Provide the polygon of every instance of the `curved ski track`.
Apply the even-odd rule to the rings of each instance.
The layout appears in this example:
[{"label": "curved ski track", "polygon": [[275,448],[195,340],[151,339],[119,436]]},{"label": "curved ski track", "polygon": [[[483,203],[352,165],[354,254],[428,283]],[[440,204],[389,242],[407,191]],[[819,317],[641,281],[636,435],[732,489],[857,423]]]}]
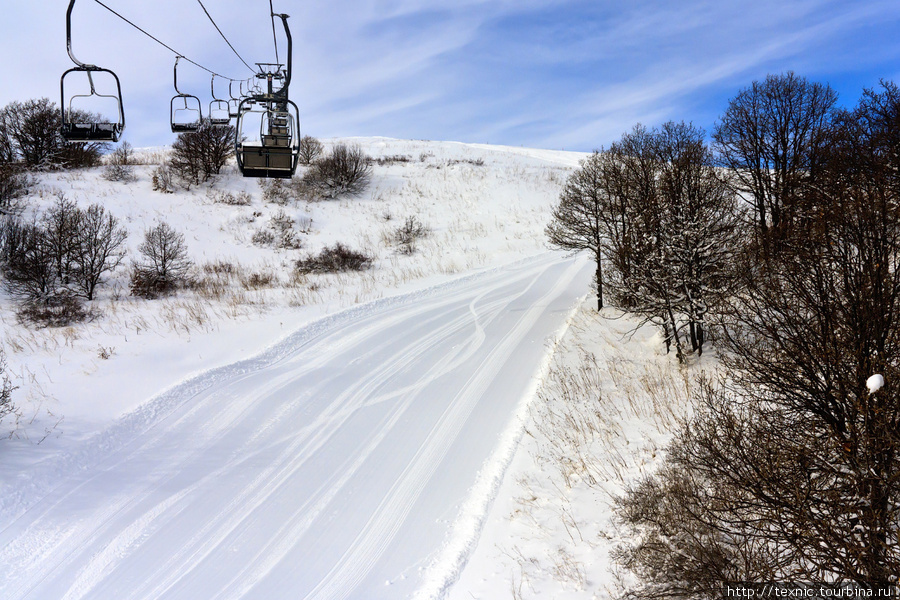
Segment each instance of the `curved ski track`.
[{"label": "curved ski track", "polygon": [[11,600],[284,599],[407,598],[414,592],[424,569],[440,548],[478,472],[513,415],[547,351],[546,340],[560,330],[575,301],[583,294],[591,273],[585,260],[550,253],[442,286],[439,293],[417,294],[409,302],[385,303],[337,319],[279,359],[250,370],[236,367],[212,387],[182,398],[176,408],[145,427],[125,447],[75,471],[11,523],[0,523],[0,596]]}]

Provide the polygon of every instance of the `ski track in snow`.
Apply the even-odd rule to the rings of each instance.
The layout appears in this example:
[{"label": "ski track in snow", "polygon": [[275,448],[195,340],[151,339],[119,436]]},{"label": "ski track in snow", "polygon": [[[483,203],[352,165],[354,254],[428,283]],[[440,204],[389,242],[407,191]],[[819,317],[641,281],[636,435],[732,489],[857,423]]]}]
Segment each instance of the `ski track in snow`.
[{"label": "ski track in snow", "polygon": [[[548,253],[416,293],[352,309],[307,326],[258,357],[204,374],[175,387],[110,429],[82,451],[43,468],[35,480],[61,478],[23,501],[20,510],[0,522],[0,597],[12,599],[275,599],[408,598],[423,581],[422,566],[431,564],[427,580],[446,581],[466,559],[454,548],[451,565],[436,561],[448,536],[461,507],[472,504],[486,511],[490,499],[466,503],[476,479],[509,428],[522,426],[514,418],[549,353],[547,342],[555,339],[591,279],[587,260]],[[445,593],[446,583],[430,596]]]}]

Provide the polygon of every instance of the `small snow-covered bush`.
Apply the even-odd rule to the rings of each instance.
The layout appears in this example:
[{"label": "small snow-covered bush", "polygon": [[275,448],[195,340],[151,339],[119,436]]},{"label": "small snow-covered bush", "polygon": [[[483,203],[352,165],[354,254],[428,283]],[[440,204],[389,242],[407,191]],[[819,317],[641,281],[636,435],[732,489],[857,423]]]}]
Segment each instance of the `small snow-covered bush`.
[{"label": "small snow-covered bush", "polygon": [[153,190],[165,193],[172,193],[176,190],[175,179],[175,175],[167,162],[157,166],[152,173],[152,182]]},{"label": "small snow-covered bush", "polygon": [[127,141],[123,141],[108,157],[106,167],[104,168],[103,177],[109,181],[116,182],[129,183],[136,180],[133,170],[133,151],[132,147]]},{"label": "small snow-covered bush", "polygon": [[0,348],[0,421],[11,414],[16,413],[16,407],[12,401],[12,393],[16,388],[10,381],[6,373],[7,364],[4,352]]},{"label": "small snow-covered bush", "polygon": [[294,199],[294,194],[291,188],[281,179],[259,179],[259,185],[262,191],[262,197],[264,202],[271,203],[281,206],[285,206]]},{"label": "small snow-covered bush", "polygon": [[271,216],[266,228],[259,229],[253,234],[252,241],[254,244],[262,246],[271,246],[280,249],[298,249],[302,246],[302,242],[297,236],[295,228],[295,220],[283,211],[280,210]]},{"label": "small snow-covered bush", "polygon": [[409,216],[402,225],[395,230],[393,240],[398,246],[401,253],[409,255],[415,253],[418,241],[423,238],[428,236],[431,231],[429,227],[425,225],[414,216]]},{"label": "small snow-covered bush", "polygon": [[232,192],[225,190],[216,191],[210,190],[206,195],[214,202],[224,204],[231,206],[249,206],[252,202],[252,196],[247,192],[242,191]]},{"label": "small snow-covered bush", "polygon": [[359,251],[353,250],[338,242],[334,246],[325,248],[317,255],[304,258],[297,262],[297,269],[301,274],[316,273],[334,273],[348,271],[361,271],[369,268],[372,264],[374,257]]},{"label": "small snow-covered bush", "polygon": [[81,299],[73,293],[65,289],[60,289],[43,298],[34,298],[23,301],[19,308],[17,315],[21,322],[44,327],[63,327],[73,324],[93,319],[97,316],[94,311],[86,309]]}]

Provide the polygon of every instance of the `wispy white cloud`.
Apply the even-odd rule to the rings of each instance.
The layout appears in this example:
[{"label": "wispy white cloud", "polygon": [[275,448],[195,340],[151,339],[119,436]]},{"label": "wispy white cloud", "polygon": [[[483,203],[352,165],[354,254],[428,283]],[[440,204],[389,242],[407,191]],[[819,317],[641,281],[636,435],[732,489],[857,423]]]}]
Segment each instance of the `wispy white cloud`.
[{"label": "wispy white cloud", "polygon": [[[326,3],[297,3],[275,0],[275,10],[289,13],[295,45],[292,96],[300,105],[306,129],[319,136],[363,134],[589,149],[612,141],[638,121],[651,125],[670,119],[691,120],[709,128],[731,94],[767,73],[792,69],[815,80],[837,82],[850,91],[896,75],[900,44],[895,34],[900,20],[900,5],[894,0],[812,0],[744,2],[740,0],[637,0],[625,3],[614,0],[349,0]],[[170,142],[167,120],[173,56],[89,0],[78,0],[75,13],[75,53],[83,60],[109,66],[121,76],[128,114],[127,134],[135,144]],[[0,104],[44,95],[57,99],[59,75],[70,65],[65,50],[65,1],[50,7],[18,2],[7,8],[0,29],[0,51],[8,60],[0,78]],[[189,57],[231,77],[249,75],[210,25],[198,4],[188,0],[103,0]],[[250,62],[274,60],[271,23],[267,15],[268,2],[250,3],[245,0],[205,0],[205,5],[241,54]],[[184,87],[208,100],[210,75],[189,66],[178,72]],[[279,24],[277,32],[283,61],[284,39]]]}]

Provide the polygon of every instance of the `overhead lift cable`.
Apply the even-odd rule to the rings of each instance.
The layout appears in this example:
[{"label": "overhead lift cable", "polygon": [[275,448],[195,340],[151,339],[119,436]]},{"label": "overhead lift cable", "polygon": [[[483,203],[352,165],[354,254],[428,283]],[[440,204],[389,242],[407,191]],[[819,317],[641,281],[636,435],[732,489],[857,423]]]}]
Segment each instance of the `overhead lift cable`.
[{"label": "overhead lift cable", "polygon": [[[223,39],[233,52],[250,71],[255,73],[255,69],[252,68],[236,50],[213,19],[201,0],[198,0],[198,2],[210,21]],[[274,22],[273,24],[273,32],[274,30]]]},{"label": "overhead lift cable", "polygon": [[93,0],[98,4],[116,16],[168,50],[177,56],[179,56],[188,62],[211,74],[230,81],[240,81],[240,80],[224,76],[192,60],[157,38],[140,27],[105,4],[100,0]]},{"label": "overhead lift cable", "polygon": [[275,15],[273,5],[273,0],[269,0],[273,35],[273,40],[274,42],[276,63],[280,63],[278,49],[277,37],[276,33],[275,20],[274,22]]}]

